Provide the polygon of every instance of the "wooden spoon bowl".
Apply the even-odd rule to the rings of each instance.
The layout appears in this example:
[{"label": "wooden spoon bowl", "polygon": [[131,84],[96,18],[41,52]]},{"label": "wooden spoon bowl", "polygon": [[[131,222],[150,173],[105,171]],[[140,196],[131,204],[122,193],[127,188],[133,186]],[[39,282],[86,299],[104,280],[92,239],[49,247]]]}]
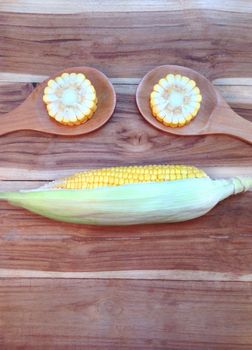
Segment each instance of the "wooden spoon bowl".
[{"label": "wooden spoon bowl", "polygon": [[[225,134],[237,137],[247,142],[252,143],[252,123],[241,117],[232,110],[209,80],[197,72],[191,69],[185,67],[173,65],[166,65],[157,67],[146,74],[140,83],[137,89],[136,98],[137,105],[142,116],[151,124],[155,127],[163,131],[174,134],[186,136],[193,135],[220,134]],[[150,106],[150,94],[155,84],[168,73],[184,75],[195,81],[201,92],[202,100],[199,112],[192,122],[183,127],[174,128],[166,126],[158,121],[152,114]]]},{"label": "wooden spoon bowl", "polygon": [[[72,67],[57,73],[36,87],[24,102],[14,110],[1,116],[0,136],[18,130],[32,130],[52,134],[71,136],[85,134],[95,130],[99,128],[107,122],[111,116],[114,110],[116,102],[116,95],[113,86],[105,75],[96,69],[89,67]],[[65,72],[69,73],[73,72],[82,73],[91,81],[96,91],[98,101],[96,110],[92,118],[85,123],[77,126],[65,126],[58,123],[50,117],[47,112],[46,107],[42,99],[45,88],[49,79],[53,79]]]}]

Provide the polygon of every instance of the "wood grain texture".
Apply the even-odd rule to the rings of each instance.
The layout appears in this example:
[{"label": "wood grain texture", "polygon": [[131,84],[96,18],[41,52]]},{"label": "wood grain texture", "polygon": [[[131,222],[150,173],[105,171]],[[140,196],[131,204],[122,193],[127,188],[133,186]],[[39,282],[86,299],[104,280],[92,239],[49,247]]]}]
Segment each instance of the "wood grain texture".
[{"label": "wood grain texture", "polygon": [[[210,349],[252,349],[252,294],[252,222],[251,211],[252,191],[224,201],[204,217],[185,223],[166,225],[135,226],[130,228],[94,227],[57,223],[0,202],[0,348],[4,350],[21,349],[54,349],[183,349],[195,350]],[[0,137],[0,191],[36,188],[48,181],[80,170],[113,165],[163,163],[177,163],[192,164],[202,167],[213,177],[242,175],[252,176],[252,146],[227,136],[179,137],[161,132],[148,125],[140,115],[135,104],[135,91],[140,80],[150,69],[163,64],[184,65],[201,73],[211,80],[234,111],[252,122],[252,9],[250,0],[229,1],[201,0],[177,1],[173,0],[141,1],[64,1],[2,1],[0,7],[0,114],[11,111],[27,97],[37,84],[52,74],[67,67],[87,65],[97,68],[106,74],[114,84],[117,95],[116,111],[108,124],[89,135],[69,139],[32,132],[18,132]]]},{"label": "wood grain texture", "polygon": [[156,280],[191,281],[236,282],[252,282],[252,274],[239,274],[231,272],[198,271],[194,270],[141,270],[129,270],[107,271],[74,271],[68,272],[64,271],[47,271],[37,270],[15,269],[9,269],[0,268],[0,278],[10,278],[15,279],[15,278],[60,279],[80,279],[105,280],[103,279],[112,280],[120,280],[124,279],[133,280]]},{"label": "wood grain texture", "polygon": [[[103,71],[109,77],[141,77],[150,69],[158,65],[167,64],[175,64],[190,67],[212,78],[216,77],[247,76],[251,73],[252,54],[250,49],[252,42],[251,4],[250,0],[221,2],[215,1],[164,1],[144,1],[140,5],[131,6],[136,1],[130,1],[129,6],[125,0],[120,7],[116,1],[97,2],[97,6],[91,1],[78,1],[82,9],[73,15],[74,7],[71,2],[71,14],[54,14],[55,8],[68,8],[51,2],[51,6],[46,2],[42,4],[43,9],[48,9],[50,14],[44,14],[41,10],[41,3],[29,1],[34,4],[26,6],[8,2],[3,2],[3,11],[0,16],[1,70],[14,72],[50,75],[61,69],[73,66],[90,65]],[[35,12],[34,8],[38,9],[39,14],[35,13],[19,13],[21,8]],[[92,6],[92,13],[85,10],[85,4]],[[14,7],[16,12],[5,12]]]},{"label": "wood grain texture", "polygon": [[5,279],[0,286],[0,344],[5,350],[14,349],[108,349],[112,350],[123,349],[127,350],[132,349],[191,349],[195,350],[210,349],[251,349],[252,337],[251,331],[252,323],[252,283],[210,282],[143,281],[87,280],[71,280]]},{"label": "wood grain texture", "polygon": [[4,12],[25,13],[39,13],[58,14],[67,13],[90,12],[152,12],[163,11],[167,12],[176,10],[180,11],[191,10],[214,10],[230,12],[241,12],[252,13],[252,7],[250,1],[246,0],[239,0],[239,4],[234,0],[226,0],[221,2],[214,0],[210,2],[209,0],[191,0],[184,2],[178,2],[175,0],[159,0],[154,2],[151,0],[146,0],[142,3],[139,3],[134,0],[123,0],[119,3],[115,1],[105,0],[101,1],[97,0],[88,0],[84,2],[76,0],[71,1],[71,5],[67,0],[58,0],[56,4],[52,1],[48,0],[38,3],[33,0],[24,0],[21,2],[10,2],[7,0],[2,0],[1,3],[0,10]]},{"label": "wood grain texture", "polygon": [[64,224],[52,221],[2,203],[0,207],[2,225],[0,239],[1,250],[0,259],[2,268],[56,271],[92,271],[168,269],[225,272],[233,272],[239,275],[250,273],[252,268],[251,254],[252,250],[251,214],[249,209],[252,197],[251,193],[230,198],[219,205],[206,216],[186,223],[172,224],[133,226],[129,228],[121,227],[97,227],[78,225]]},{"label": "wood grain texture", "polygon": [[[161,132],[148,125],[140,115],[135,103],[136,84],[121,83],[117,80],[114,84],[117,95],[117,103],[115,111],[109,123],[96,132],[82,137],[70,138],[47,136],[39,133],[29,132],[18,132],[1,137],[0,142],[0,179],[13,180],[51,180],[80,170],[111,165],[161,163],[163,162],[192,164],[204,167],[216,166],[221,167],[251,167],[252,149],[248,144],[227,136],[210,136],[181,138]],[[0,105],[4,107],[4,112],[9,110],[28,94],[27,89],[27,83],[13,83],[13,98],[10,92],[6,100],[4,89],[0,89]],[[251,121],[251,109],[242,109],[242,103],[239,113]],[[18,88],[20,86],[20,96],[16,95]],[[34,147],[28,147],[32,143]],[[224,176],[228,176],[226,171]]]}]

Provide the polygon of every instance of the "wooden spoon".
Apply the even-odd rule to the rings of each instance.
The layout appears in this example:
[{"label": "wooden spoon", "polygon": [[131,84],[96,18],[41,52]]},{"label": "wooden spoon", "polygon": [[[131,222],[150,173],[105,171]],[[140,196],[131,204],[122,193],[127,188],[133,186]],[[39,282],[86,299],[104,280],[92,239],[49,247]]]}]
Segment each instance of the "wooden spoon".
[{"label": "wooden spoon", "polygon": [[[252,123],[241,117],[232,110],[209,80],[197,72],[191,69],[185,67],[173,65],[164,65],[156,68],[147,73],[142,80],[137,88],[136,99],[137,105],[143,117],[151,124],[155,127],[166,132],[184,136],[193,135],[220,134],[225,134],[234,136],[249,143],[252,143]],[[201,92],[203,98],[201,104],[200,110],[194,120],[186,126],[174,128],[166,126],[159,122],[152,114],[150,107],[150,95],[151,94],[154,84],[169,73],[183,75],[195,81]]]},{"label": "wooden spoon", "polygon": [[[111,116],[114,110],[116,102],[116,96],[113,86],[105,75],[96,69],[89,67],[74,67],[72,68],[64,69],[63,71],[59,72],[36,87],[24,102],[14,110],[10,112],[0,116],[1,123],[0,128],[0,135],[19,130],[33,130],[46,133],[70,136],[85,134],[97,129],[106,123]],[[97,109],[91,119],[86,122],[78,126],[65,126],[58,123],[50,117],[47,112],[46,107],[42,99],[44,90],[49,79],[53,79],[65,72],[69,73],[73,72],[82,73],[89,79],[95,88],[98,100]]]}]

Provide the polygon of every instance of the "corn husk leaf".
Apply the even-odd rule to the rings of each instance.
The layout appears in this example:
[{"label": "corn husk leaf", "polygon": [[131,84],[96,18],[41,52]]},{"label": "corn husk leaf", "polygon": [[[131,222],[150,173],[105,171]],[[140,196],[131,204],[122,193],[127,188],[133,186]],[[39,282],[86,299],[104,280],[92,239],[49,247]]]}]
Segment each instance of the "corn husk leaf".
[{"label": "corn husk leaf", "polygon": [[114,187],[105,187],[93,189],[75,190],[40,190],[29,191],[0,193],[0,199],[4,199],[16,206],[24,208],[51,219],[82,224],[103,225],[126,225],[156,223],[175,222],[186,221],[203,215],[209,211],[220,201],[234,194],[248,190],[252,185],[252,178],[237,177],[229,179],[215,180],[208,178],[195,178],[163,182],[138,183]]}]

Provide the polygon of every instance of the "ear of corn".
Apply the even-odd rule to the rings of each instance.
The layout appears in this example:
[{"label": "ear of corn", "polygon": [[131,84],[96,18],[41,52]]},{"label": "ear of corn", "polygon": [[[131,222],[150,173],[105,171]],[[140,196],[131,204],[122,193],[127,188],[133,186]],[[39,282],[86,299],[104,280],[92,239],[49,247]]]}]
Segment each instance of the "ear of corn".
[{"label": "ear of corn", "polygon": [[0,199],[6,200],[14,205],[25,208],[31,211],[52,219],[68,222],[97,225],[126,225],[150,223],[176,222],[189,220],[203,215],[213,208],[217,203],[231,195],[245,191],[252,187],[252,178],[246,178],[240,177],[221,180],[213,180],[207,177],[189,178],[179,180],[158,182],[148,182],[124,184],[119,186],[110,186],[88,189],[40,189],[33,191],[14,192],[0,193]]},{"label": "ear of corn", "polygon": [[104,168],[80,172],[63,179],[58,180],[41,187],[47,189],[88,189],[107,186],[119,186],[132,183],[153,182],[159,182],[176,180],[188,178],[196,178],[207,177],[206,173],[202,170],[193,166],[181,165],[148,165],[144,166],[128,166]]},{"label": "ear of corn", "polygon": [[83,123],[92,117],[97,107],[97,100],[95,88],[83,73],[63,73],[62,75],[53,79],[49,80],[47,86],[44,90],[43,100],[45,103],[49,116],[61,124],[71,126]]},{"label": "ear of corn", "polygon": [[154,87],[150,95],[150,106],[154,117],[166,126],[175,127],[181,127],[189,123],[197,114],[200,108],[200,104],[202,99],[199,88],[196,85],[195,81],[191,80],[185,76],[170,74],[160,80]]}]

